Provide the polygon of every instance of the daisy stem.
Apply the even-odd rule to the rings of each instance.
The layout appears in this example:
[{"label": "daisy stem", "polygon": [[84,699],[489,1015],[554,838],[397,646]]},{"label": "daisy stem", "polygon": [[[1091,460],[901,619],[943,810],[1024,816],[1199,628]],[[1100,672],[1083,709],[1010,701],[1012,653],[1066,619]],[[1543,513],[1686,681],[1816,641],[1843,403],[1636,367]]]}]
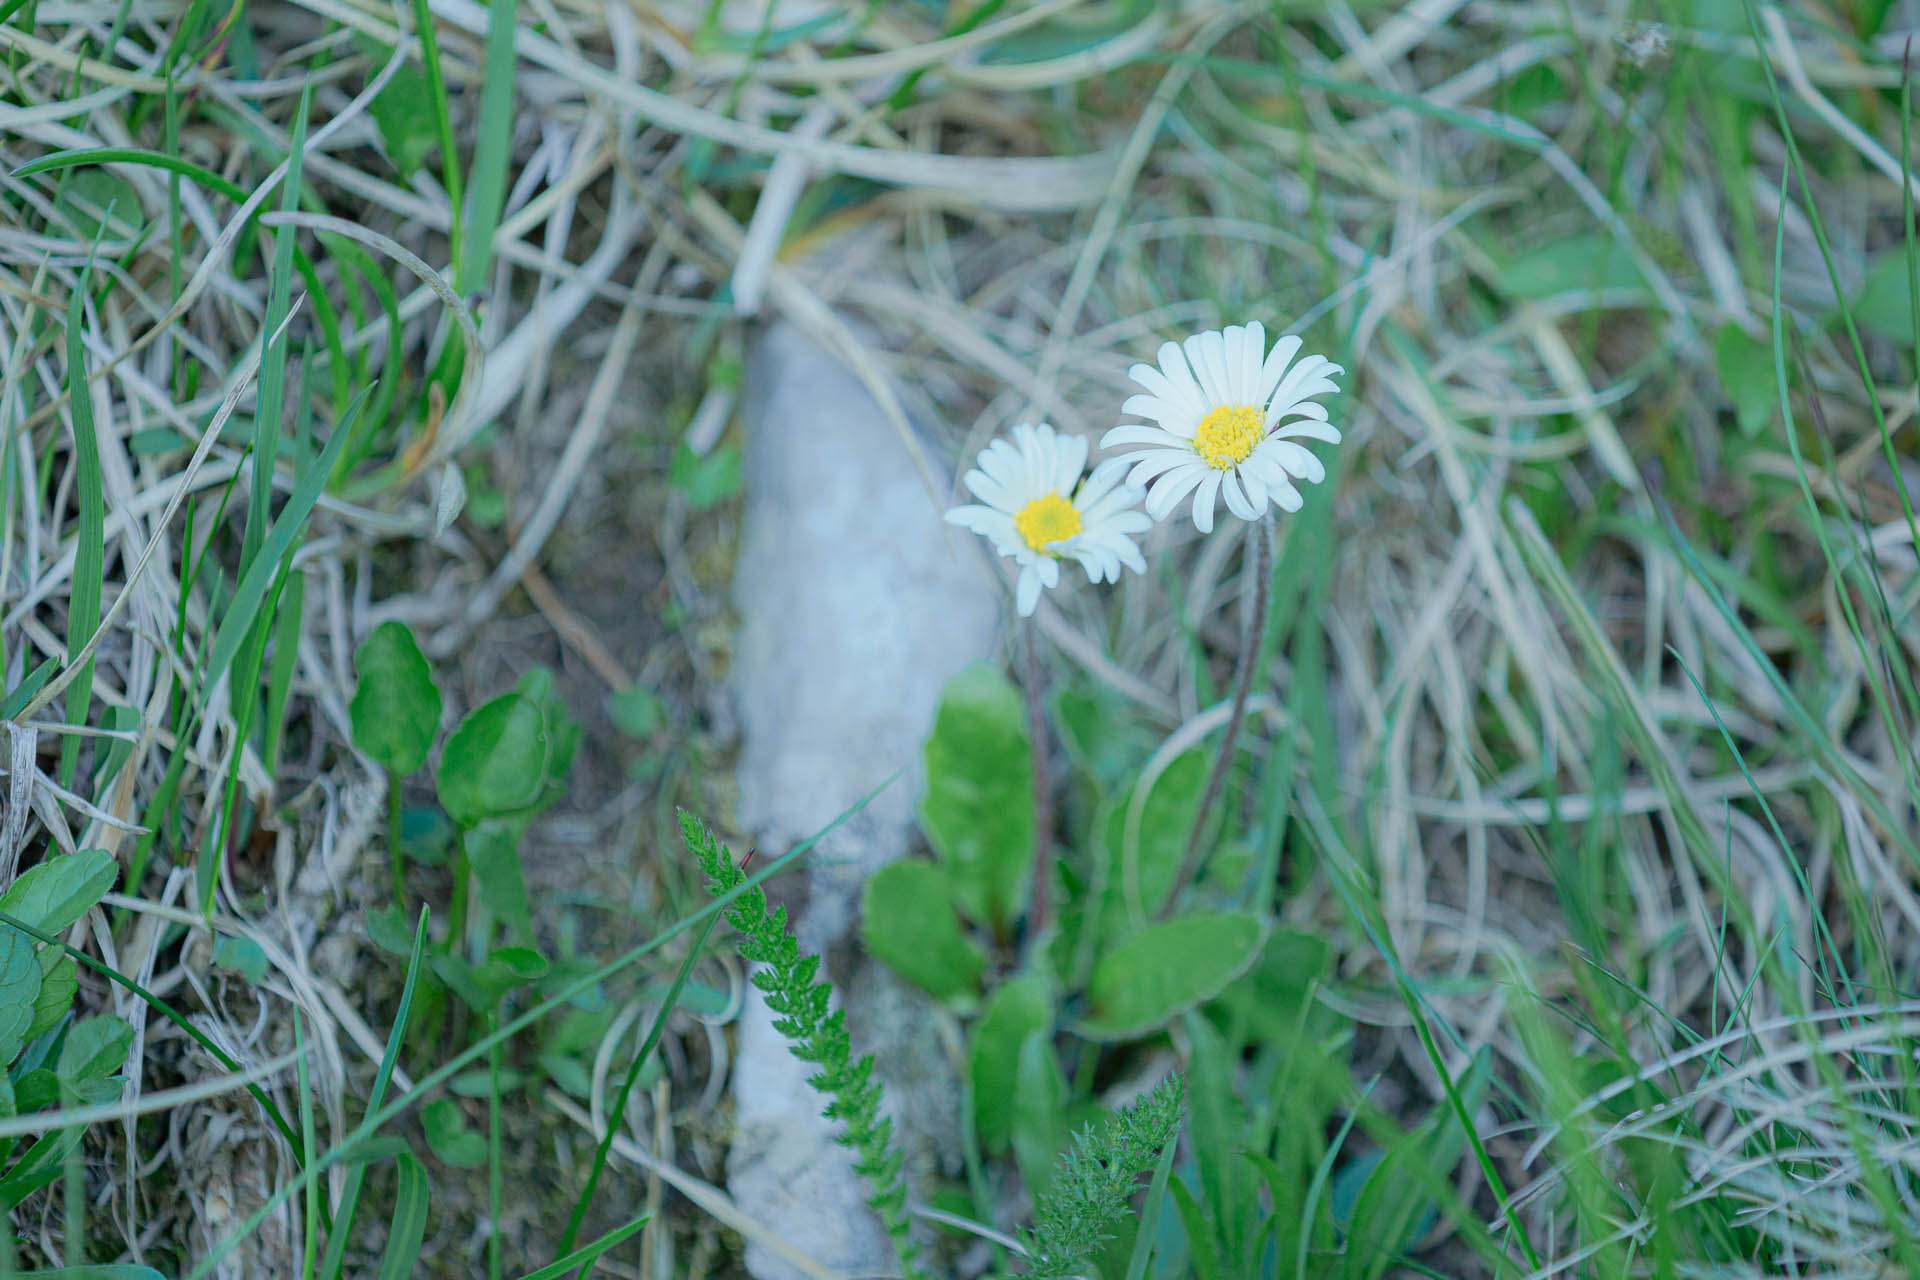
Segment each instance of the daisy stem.
[{"label": "daisy stem", "polygon": [[1024,664],[1023,681],[1029,724],[1033,778],[1034,866],[1027,934],[1028,939],[1038,938],[1046,926],[1050,908],[1050,862],[1053,823],[1051,781],[1048,765],[1048,739],[1044,703],[1043,673],[1039,656],[1038,628],[1029,616],[1024,621]]},{"label": "daisy stem", "polygon": [[1180,894],[1195,879],[1204,856],[1203,837],[1212,810],[1220,796],[1230,764],[1234,758],[1252,682],[1257,655],[1265,629],[1271,596],[1271,545],[1272,525],[1270,511],[1248,525],[1248,558],[1255,594],[1253,609],[1238,656],[1231,710],[1219,755],[1211,771],[1196,814],[1180,867],[1157,916],[1163,919],[1170,914]]}]

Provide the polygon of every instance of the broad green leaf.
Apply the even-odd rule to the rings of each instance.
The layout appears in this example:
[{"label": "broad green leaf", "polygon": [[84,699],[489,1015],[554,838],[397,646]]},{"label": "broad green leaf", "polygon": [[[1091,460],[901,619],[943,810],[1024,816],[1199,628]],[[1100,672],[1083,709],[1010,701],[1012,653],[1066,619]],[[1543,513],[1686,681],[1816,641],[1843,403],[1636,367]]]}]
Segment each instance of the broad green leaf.
[{"label": "broad green leaf", "polygon": [[476,966],[461,955],[443,951],[427,952],[427,963],[431,972],[473,1010],[483,1013],[492,1011],[492,1003],[487,993],[477,982],[475,976]]},{"label": "broad green leaf", "polygon": [[519,843],[525,824],[501,819],[485,819],[466,832],[463,841],[480,901],[506,924],[510,935],[517,945],[529,945],[533,939],[529,902],[520,856]]},{"label": "broad green leaf", "polygon": [[732,446],[720,446],[703,459],[683,445],[677,451],[670,465],[669,478],[671,483],[685,495],[689,506],[696,511],[705,510],[739,493],[742,486],[741,457],[739,450]]},{"label": "broad green leaf", "polygon": [[1035,1030],[1024,1039],[1019,1051],[1012,1111],[1011,1141],[1017,1164],[1029,1189],[1036,1197],[1043,1196],[1051,1185],[1057,1160],[1069,1137],[1066,1116],[1067,1082],[1055,1054],[1051,1035],[1045,1030]]},{"label": "broad green leaf", "polygon": [[166,1280],[163,1273],[146,1266],[134,1264],[96,1264],[83,1266],[58,1268],[33,1272],[30,1277],[22,1274],[22,1280]]},{"label": "broad green leaf", "polygon": [[541,710],[549,744],[545,773],[550,785],[540,799],[543,804],[550,803],[561,794],[563,783],[582,739],[582,728],[555,689],[553,672],[545,666],[534,666],[516,684],[516,690],[536,703]]},{"label": "broad green leaf", "polygon": [[474,1168],[485,1162],[487,1155],[486,1141],[469,1127],[459,1104],[450,1098],[441,1098],[425,1106],[421,1113],[421,1123],[430,1148],[443,1163],[455,1168]]},{"label": "broad green leaf", "polygon": [[1314,982],[1327,971],[1332,947],[1318,935],[1282,928],[1271,932],[1254,967],[1220,994],[1216,1005],[1233,1011],[1235,1017],[1243,1019],[1253,1039],[1275,1043],[1289,1041],[1298,1032],[1301,1003],[1308,998]]},{"label": "broad green leaf", "polygon": [[81,240],[117,239],[133,230],[144,217],[138,195],[130,184],[103,166],[76,168],[61,183],[53,206]]},{"label": "broad green leaf", "polygon": [[354,744],[365,755],[401,776],[411,774],[425,762],[438,727],[443,699],[433,679],[431,668],[408,626],[391,619],[376,628],[355,651],[357,682],[350,707],[351,732]]},{"label": "broad green leaf", "polygon": [[71,926],[112,887],[119,873],[114,855],[101,850],[83,850],[75,853],[56,855],[22,873],[0,898],[0,911],[44,933],[57,934]]},{"label": "broad green leaf", "polygon": [[977,991],[987,958],[979,944],[964,933],[956,915],[951,884],[946,869],[922,859],[908,858],[889,863],[870,876],[863,892],[861,934],[867,949],[902,976],[941,1000]]},{"label": "broad green leaf", "polygon": [[1594,232],[1579,234],[1543,245],[1512,260],[1500,275],[1500,290],[1514,300],[1542,299],[1572,292],[1602,289],[1648,291],[1647,284],[1628,252],[1610,234]]},{"label": "broad green leaf", "polygon": [[404,909],[397,904],[382,908],[369,908],[364,913],[369,938],[376,946],[390,954],[406,957],[412,956],[413,932]]},{"label": "broad green leaf", "polygon": [[69,1029],[61,1050],[56,1073],[63,1081],[73,1084],[116,1074],[125,1066],[134,1035],[132,1027],[119,1018],[111,1015],[101,1015],[80,1020]]},{"label": "broad green leaf", "polygon": [[968,1063],[973,1105],[973,1121],[983,1147],[994,1155],[1007,1149],[1012,1136],[1013,1104],[1022,1045],[1034,1032],[1051,1032],[1053,1017],[1052,987],[1044,978],[1019,976],[998,986],[988,998],[974,1029]]},{"label": "broad green leaf", "polygon": [[266,954],[257,942],[250,938],[227,935],[219,938],[214,950],[213,961],[216,966],[240,973],[248,982],[256,985],[264,979],[269,963]]},{"label": "broad green leaf", "polygon": [[1721,328],[1715,340],[1715,362],[1719,379],[1735,407],[1736,421],[1743,435],[1753,438],[1770,426],[1774,418],[1778,401],[1773,354],[1770,344],[1748,336],[1738,325],[1730,323]]},{"label": "broad green leaf", "polygon": [[1141,805],[1137,845],[1129,858],[1125,836],[1133,792],[1122,795],[1109,812],[1104,825],[1109,866],[1101,943],[1109,947],[1132,932],[1132,920],[1149,918],[1158,910],[1172,888],[1197,814],[1210,765],[1206,754],[1195,749],[1181,754],[1157,777]]},{"label": "broad green leaf", "polygon": [[424,866],[443,866],[459,830],[435,804],[403,806],[401,818],[401,848],[408,861]]},{"label": "broad green leaf", "polygon": [[1141,748],[1134,740],[1140,736],[1132,709],[1123,698],[1099,684],[1088,690],[1064,684],[1051,699],[1052,720],[1070,757],[1104,789],[1119,788],[1130,771],[1137,768]]},{"label": "broad green leaf", "polygon": [[37,962],[41,971],[41,979],[32,1021],[23,1038],[29,1042],[53,1028],[68,1011],[78,990],[77,964],[71,955],[55,947],[41,947],[37,954]]},{"label": "broad green leaf", "polygon": [[385,1249],[378,1274],[378,1280],[406,1280],[414,1274],[426,1226],[429,1203],[429,1186],[424,1167],[409,1151],[397,1155],[397,1182],[395,1203]]},{"label": "broad green leaf", "polygon": [[409,63],[404,63],[370,104],[370,109],[388,156],[401,177],[411,180],[438,145],[437,124],[426,75]]},{"label": "broad green leaf", "polygon": [[1197,913],[1148,927],[1103,955],[1093,968],[1088,991],[1090,1013],[1078,1031],[1095,1039],[1128,1039],[1159,1027],[1179,1013],[1218,994],[1256,962],[1266,938],[1267,924],[1263,919],[1241,912]]},{"label": "broad green leaf", "polygon": [[[1899,343],[1903,351],[1910,350],[1915,340],[1915,327],[1910,288],[1908,256],[1904,244],[1898,244],[1882,252],[1867,273],[1862,289],[1852,304],[1851,312],[1856,325]],[[1769,387],[1772,379],[1771,357],[1769,353],[1768,366]],[[1837,317],[1832,327],[1844,331]]]},{"label": "broad green leaf", "polygon": [[27,1040],[27,1034],[35,1019],[37,999],[41,982],[41,972],[33,940],[13,927],[0,926],[0,1063],[11,1063]]},{"label": "broad green leaf", "polygon": [[546,723],[540,706],[516,691],[491,699],[470,713],[447,739],[436,774],[441,804],[458,824],[469,827],[486,817],[506,814],[528,807],[536,800],[545,781],[548,750]]},{"label": "broad green leaf", "polygon": [[665,720],[664,704],[653,690],[636,683],[612,695],[607,702],[608,712],[616,727],[627,736],[638,739],[646,738],[663,725]]},{"label": "broad green leaf", "polygon": [[62,1092],[59,1078],[50,1067],[37,1067],[19,1075],[14,1082],[14,1100],[19,1113],[29,1113],[59,1104]]},{"label": "broad green leaf", "polygon": [[952,876],[956,898],[967,916],[1002,933],[1025,906],[1029,892],[1034,853],[1031,752],[1021,695],[999,670],[985,663],[974,663],[952,677],[944,688],[933,732],[925,746],[926,784],[919,808],[922,827],[930,844]]},{"label": "broad green leaf", "polygon": [[28,1196],[60,1177],[66,1157],[84,1138],[86,1130],[80,1126],[47,1133],[38,1138],[0,1182],[0,1209],[9,1212]]},{"label": "broad green leaf", "polygon": [[[10,1074],[5,1069],[0,1069],[0,1118],[10,1117],[19,1114],[14,1084]],[[0,1137],[0,1168],[4,1168],[6,1161],[10,1158],[16,1139],[11,1135]]]}]

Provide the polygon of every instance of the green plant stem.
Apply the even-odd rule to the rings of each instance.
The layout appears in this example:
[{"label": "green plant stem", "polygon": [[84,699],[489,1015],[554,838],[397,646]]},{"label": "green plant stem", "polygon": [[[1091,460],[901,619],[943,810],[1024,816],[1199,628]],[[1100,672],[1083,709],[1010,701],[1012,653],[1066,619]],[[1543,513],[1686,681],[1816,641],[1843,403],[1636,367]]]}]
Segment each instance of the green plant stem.
[{"label": "green plant stem", "polygon": [[498,1013],[489,1013],[486,1023],[487,1032],[491,1040],[488,1050],[489,1087],[488,1096],[488,1183],[490,1226],[488,1241],[488,1280],[501,1280],[502,1268],[501,1222],[503,1199],[502,1129],[501,1097],[502,1041],[495,1037],[499,1027]]},{"label": "green plant stem", "polygon": [[388,831],[390,863],[393,885],[393,900],[396,906],[404,902],[404,864],[401,839],[402,831],[402,808],[400,794],[401,779],[392,769],[387,768]]},{"label": "green plant stem", "polygon": [[1039,638],[1037,628],[1031,617],[1024,620],[1024,663],[1023,682],[1029,725],[1033,779],[1034,865],[1027,934],[1030,943],[1044,932],[1050,912],[1051,864],[1053,815],[1052,786],[1048,764],[1048,739],[1044,700],[1043,671],[1039,656]]},{"label": "green plant stem", "polygon": [[448,945],[450,952],[456,955],[463,954],[469,884],[471,876],[467,854],[464,845],[464,830],[454,842],[453,855],[453,880],[449,908],[449,926]]},{"label": "green plant stem", "polygon": [[[605,1133],[601,1139],[585,1186],[577,1200],[557,1251],[562,1257],[571,1251],[607,1160],[612,1143],[620,1128],[626,1107],[642,1069],[661,1039],[668,1016],[675,1007],[719,917],[709,916],[686,958],[632,1063],[610,1109]],[[584,1261],[578,1280],[585,1280],[589,1266]]]},{"label": "green plant stem", "polygon": [[1157,919],[1169,916],[1181,892],[1195,879],[1204,855],[1203,838],[1212,809],[1218,800],[1236,750],[1271,599],[1271,549],[1272,523],[1270,510],[1248,526],[1247,570],[1253,575],[1255,596],[1252,615],[1243,637],[1237,664],[1231,710],[1220,752],[1212,768],[1196,814],[1180,867],[1157,914]]}]

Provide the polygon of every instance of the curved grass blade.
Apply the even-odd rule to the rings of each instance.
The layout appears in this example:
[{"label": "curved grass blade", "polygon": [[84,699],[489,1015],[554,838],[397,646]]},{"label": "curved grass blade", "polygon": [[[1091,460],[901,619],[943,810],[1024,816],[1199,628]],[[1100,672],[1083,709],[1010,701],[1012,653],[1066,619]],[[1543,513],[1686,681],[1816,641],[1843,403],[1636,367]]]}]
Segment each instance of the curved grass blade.
[{"label": "curved grass blade", "polygon": [[[379,1110],[392,1077],[408,1023],[420,973],[430,912],[423,903],[417,922],[415,937],[396,1017],[367,1104],[368,1113]],[[365,1173],[365,1163],[359,1163],[349,1172],[319,1273],[328,1280],[340,1280],[344,1263],[344,1254]]]},{"label": "curved grass blade", "polygon": [[[79,963],[126,989],[172,1022],[233,1074],[241,1074],[245,1069],[182,1014],[165,1001],[136,982],[74,947],[7,913],[0,912],[0,923],[19,930],[41,942],[60,948]],[[301,1150],[297,1132],[258,1083],[248,1083],[247,1090],[263,1108],[282,1136],[295,1151]]]},{"label": "curved grass blade", "polygon": [[235,1248],[290,1197],[301,1192],[306,1184],[349,1156],[371,1134],[430,1095],[439,1086],[485,1054],[495,1044],[521,1032],[597,984],[663,946],[674,937],[725,911],[735,900],[759,887],[860,811],[901,775],[896,772],[852,805],[814,835],[687,916],[596,969],[587,972],[434,1069],[393,1102],[369,1113],[360,1126],[331,1148],[326,1155],[276,1189],[235,1230],[201,1258],[182,1280],[205,1280]]},{"label": "curved grass blade", "polygon": [[719,916],[709,916],[689,951],[645,1039],[629,1069],[611,1110],[604,1134],[597,1148],[587,1181],[576,1202],[557,1252],[565,1254],[571,1249],[590,1203],[640,1072],[662,1036],[666,1019],[676,1006]]},{"label": "curved grass blade", "polygon": [[387,1245],[378,1274],[378,1280],[406,1280],[413,1275],[424,1236],[430,1196],[428,1180],[421,1162],[410,1153],[402,1153],[397,1157],[398,1181],[394,1214]]}]

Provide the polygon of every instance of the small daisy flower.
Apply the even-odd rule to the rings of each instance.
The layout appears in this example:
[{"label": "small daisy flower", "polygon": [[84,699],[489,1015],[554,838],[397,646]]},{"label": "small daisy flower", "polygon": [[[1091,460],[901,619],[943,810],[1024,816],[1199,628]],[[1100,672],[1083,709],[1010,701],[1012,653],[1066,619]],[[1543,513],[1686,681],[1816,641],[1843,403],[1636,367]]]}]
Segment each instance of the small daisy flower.
[{"label": "small daisy flower", "polygon": [[1141,487],[1152,481],[1144,509],[1156,520],[1163,519],[1191,492],[1194,525],[1203,533],[1211,531],[1217,497],[1240,519],[1254,521],[1270,502],[1288,512],[1299,511],[1303,501],[1294,480],[1318,483],[1326,475],[1320,460],[1294,439],[1302,437],[1338,444],[1341,432],[1329,424],[1327,409],[1311,398],[1337,390],[1331,376],[1344,371],[1318,354],[1293,362],[1302,344],[1298,337],[1284,336],[1267,353],[1263,326],[1256,322],[1190,336],[1183,345],[1167,342],[1158,353],[1159,367],[1136,363],[1128,376],[1148,393],[1128,398],[1122,411],[1153,420],[1158,426],[1123,425],[1106,432],[1101,446],[1144,445],[1112,460],[1132,464],[1127,483]]},{"label": "small daisy flower", "polygon": [[1143,573],[1146,564],[1131,536],[1151,528],[1151,519],[1134,507],[1144,493],[1119,481],[1122,468],[1104,465],[1082,479],[1089,448],[1085,437],[1058,433],[1045,423],[1015,425],[1011,440],[995,439],[977,457],[977,467],[964,475],[964,484],[982,503],[950,508],[944,519],[989,538],[999,555],[1013,558],[1020,566],[1015,602],[1021,617],[1034,613],[1041,590],[1058,584],[1060,559],[1077,559],[1092,582],[1118,581],[1122,565]]}]

